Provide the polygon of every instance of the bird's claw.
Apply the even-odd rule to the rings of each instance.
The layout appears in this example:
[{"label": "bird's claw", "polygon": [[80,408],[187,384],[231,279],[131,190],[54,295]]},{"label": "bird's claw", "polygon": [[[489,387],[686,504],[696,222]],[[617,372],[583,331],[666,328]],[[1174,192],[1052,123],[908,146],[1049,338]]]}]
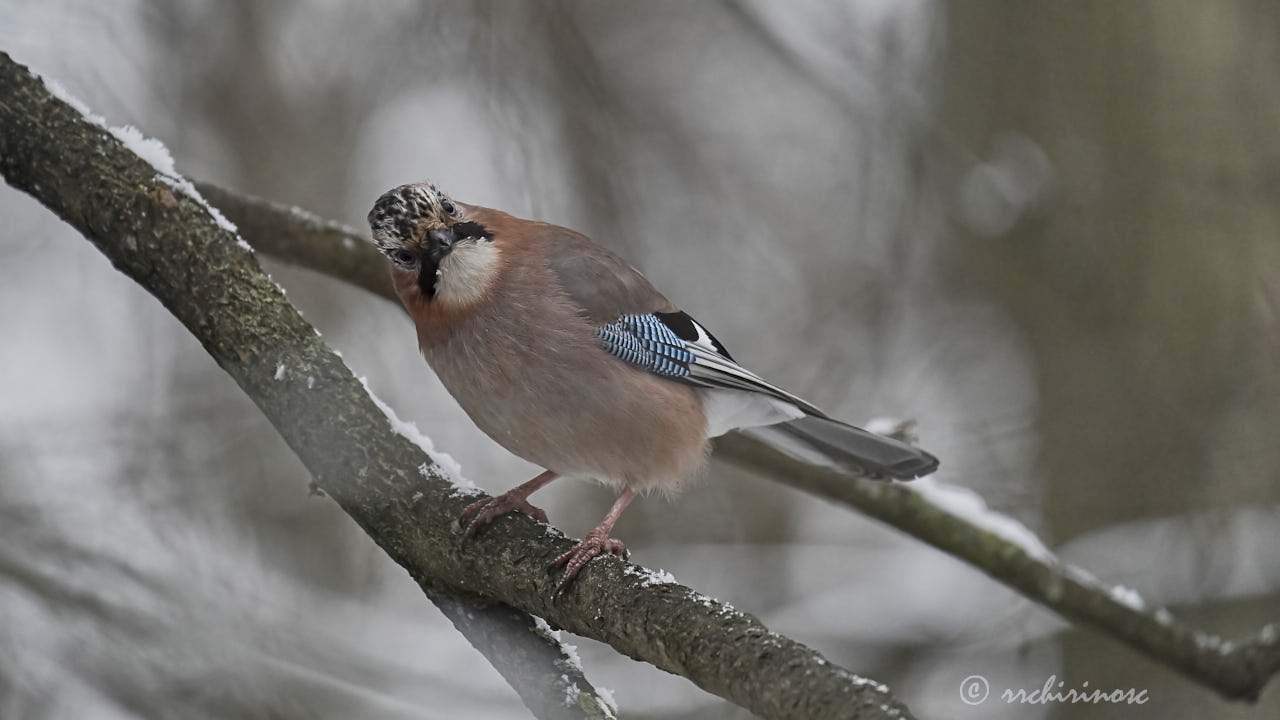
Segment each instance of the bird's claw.
[{"label": "bird's claw", "polygon": [[608,536],[605,532],[593,530],[581,541],[555,559],[548,570],[560,567],[564,568],[553,592],[553,597],[558,597],[590,560],[605,552],[627,557],[628,553],[622,541]]},{"label": "bird's claw", "polygon": [[482,499],[469,505],[462,511],[460,519],[465,521],[468,516],[475,515],[467,526],[464,535],[469,538],[474,537],[480,528],[490,523],[500,516],[510,512],[519,512],[545,524],[548,520],[546,513],[541,509],[529,503],[526,497],[507,493],[496,496]]}]

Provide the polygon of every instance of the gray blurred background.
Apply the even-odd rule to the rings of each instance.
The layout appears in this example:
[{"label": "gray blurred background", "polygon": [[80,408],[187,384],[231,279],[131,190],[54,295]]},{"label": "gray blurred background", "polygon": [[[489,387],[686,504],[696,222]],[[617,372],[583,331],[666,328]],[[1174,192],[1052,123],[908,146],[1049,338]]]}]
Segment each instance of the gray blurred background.
[{"label": "gray blurred background", "polygon": [[[360,228],[371,201],[392,185],[429,178],[460,199],[574,227],[627,257],[755,370],[854,423],[882,415],[917,419],[921,443],[943,459],[940,481],[971,487],[1034,529],[1065,557],[1210,631],[1235,638],[1280,615],[1280,62],[1280,4],[1252,0],[1092,2],[817,0],[451,2],[0,0],[0,48],[61,83],[114,124],[131,124],[167,143],[184,174],[309,209]],[[502,718],[527,716],[512,690],[330,501],[306,497],[307,473],[256,409],[161,306],[31,198],[3,187],[0,202],[0,718]],[[886,682],[923,718],[1277,718],[1280,692],[1273,682],[1257,707],[1228,703],[1094,632],[1072,628],[953,559],[871,521],[722,465],[675,504],[654,497],[634,504],[616,528],[637,559],[728,601],[856,671]],[[489,442],[454,405],[416,353],[413,330],[398,309],[343,284],[263,261],[292,299],[377,392],[461,462],[468,477],[498,492],[538,472]],[[667,674],[577,639],[591,681],[613,690],[627,718],[740,718],[745,713]],[[958,685],[980,673],[993,688],[1039,688],[1051,674],[1078,686],[1147,689],[1147,706],[964,705]],[[565,481],[535,497],[566,532],[585,533],[613,500],[599,487]]]}]

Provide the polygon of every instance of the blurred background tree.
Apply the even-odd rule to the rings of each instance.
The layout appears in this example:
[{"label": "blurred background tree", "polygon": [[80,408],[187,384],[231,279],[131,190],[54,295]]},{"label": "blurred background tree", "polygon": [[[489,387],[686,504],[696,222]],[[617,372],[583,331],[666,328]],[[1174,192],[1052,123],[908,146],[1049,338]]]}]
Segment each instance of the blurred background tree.
[{"label": "blurred background tree", "polygon": [[[963,169],[956,187],[964,221],[948,253],[949,275],[958,291],[994,302],[1016,321],[1038,374],[1039,473],[1045,486],[1045,532],[1056,544],[1138,524],[1144,519],[1180,516],[1138,545],[1111,531],[1105,552],[1126,555],[1133,579],[1118,575],[1110,579],[1158,589],[1167,603],[1190,606],[1190,619],[1235,635],[1277,617],[1276,568],[1264,560],[1263,578],[1244,578],[1256,561],[1237,545],[1242,507],[1263,508],[1273,524],[1280,492],[1280,407],[1273,298],[1280,275],[1280,132],[1280,6],[1253,2],[1030,3],[991,1],[949,4],[943,121],[954,142],[980,155],[982,165]],[[1127,679],[1121,684],[1161,688],[1146,711],[1168,717],[1228,717],[1219,703],[1093,633],[1074,631],[1062,636],[1063,674]],[[1052,175],[1051,187],[1031,204],[1011,179],[1028,168]],[[1125,717],[1124,711],[1067,706],[1061,717]],[[1271,591],[1237,598],[1238,587],[1258,581]]]},{"label": "blurred background tree", "polygon": [[[1274,619],[1280,593],[1276,355],[1280,350],[1276,120],[1280,104],[1280,10],[1262,2],[701,2],[335,2],[0,0],[0,45],[107,116],[164,140],[186,173],[362,226],[370,202],[391,185],[430,178],[459,198],[574,227],[625,255],[760,372],[852,422],[883,414],[917,418],[923,444],[943,458],[942,480],[973,487],[1087,568],[1230,637]],[[3,191],[0,267],[0,717],[513,717],[519,701],[391,563],[328,502],[305,499],[306,472],[255,409],[163,309],[27,196]],[[857,671],[888,681],[921,717],[1269,717],[1280,705],[1274,684],[1257,707],[1229,704],[1102,637],[1070,628],[957,562],[867,521],[732,469],[721,467],[679,502],[638,502],[618,527],[641,563],[665,567]],[[460,460],[469,476],[494,491],[536,472],[479,434],[420,362],[407,321],[380,301],[332,281],[268,263],[295,302],[379,393]],[[616,692],[626,717],[727,718],[743,714],[682,681],[583,640],[588,675]],[[963,705],[957,687],[970,674],[986,674],[994,688],[1038,688],[1051,673],[1077,685],[1148,688],[1147,707]],[[538,496],[556,524],[583,533],[611,502],[607,491],[570,483]]]}]

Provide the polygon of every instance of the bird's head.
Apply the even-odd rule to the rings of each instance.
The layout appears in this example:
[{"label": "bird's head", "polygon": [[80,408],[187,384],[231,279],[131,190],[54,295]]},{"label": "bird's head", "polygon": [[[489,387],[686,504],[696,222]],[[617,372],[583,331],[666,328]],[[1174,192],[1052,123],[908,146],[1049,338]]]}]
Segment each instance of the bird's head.
[{"label": "bird's head", "polygon": [[492,244],[493,234],[477,220],[477,209],[454,201],[431,184],[426,182],[403,185],[388,191],[378,198],[367,217],[375,244],[390,260],[397,287],[403,296],[415,288],[422,300],[466,304],[481,297],[498,269],[498,249]]}]

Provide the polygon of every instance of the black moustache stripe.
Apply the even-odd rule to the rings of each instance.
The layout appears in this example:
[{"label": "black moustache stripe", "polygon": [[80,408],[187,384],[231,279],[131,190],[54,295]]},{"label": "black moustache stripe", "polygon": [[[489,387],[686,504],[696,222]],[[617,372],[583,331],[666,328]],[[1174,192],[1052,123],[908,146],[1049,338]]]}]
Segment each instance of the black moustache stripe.
[{"label": "black moustache stripe", "polygon": [[428,257],[423,257],[417,280],[417,284],[423,296],[429,299],[434,298],[436,290],[438,264],[430,261]]},{"label": "black moustache stripe", "polygon": [[466,221],[453,224],[452,229],[459,239],[471,237],[479,238],[492,239],[492,233],[482,225],[473,221]]}]

